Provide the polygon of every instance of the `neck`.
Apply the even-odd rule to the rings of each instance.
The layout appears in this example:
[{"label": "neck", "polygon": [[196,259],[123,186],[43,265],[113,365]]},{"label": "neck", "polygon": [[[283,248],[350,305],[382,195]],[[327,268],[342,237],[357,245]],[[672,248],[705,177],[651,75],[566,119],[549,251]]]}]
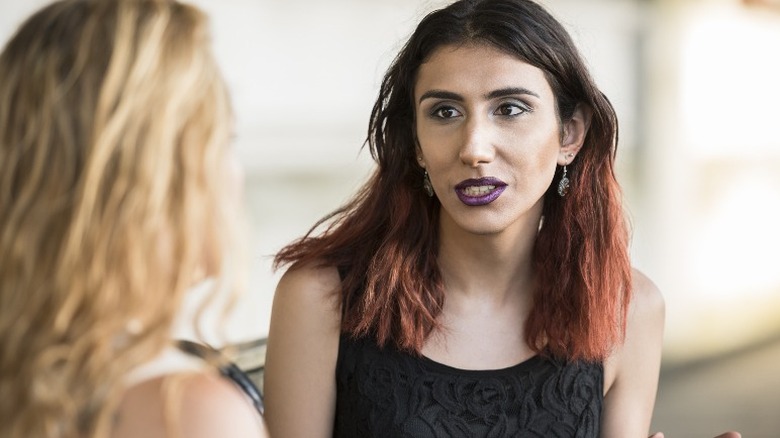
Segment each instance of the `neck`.
[{"label": "neck", "polygon": [[529,295],[532,290],[532,253],[537,233],[541,211],[524,218],[501,232],[488,234],[475,234],[463,229],[453,222],[449,216],[442,215],[440,227],[439,265],[448,297],[458,295],[464,298],[473,297],[482,300],[492,297],[499,302],[505,302],[518,294]]}]

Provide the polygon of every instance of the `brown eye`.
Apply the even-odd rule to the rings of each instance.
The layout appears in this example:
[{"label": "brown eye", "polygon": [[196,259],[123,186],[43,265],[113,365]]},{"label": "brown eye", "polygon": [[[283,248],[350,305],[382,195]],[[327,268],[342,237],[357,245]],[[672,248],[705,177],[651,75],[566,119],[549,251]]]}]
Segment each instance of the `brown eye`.
[{"label": "brown eye", "polygon": [[433,111],[433,116],[443,119],[448,119],[456,117],[460,115],[460,112],[455,109],[451,107],[440,107]]},{"label": "brown eye", "polygon": [[495,110],[494,114],[501,116],[515,116],[523,113],[527,111],[526,109],[519,106],[515,104],[502,104]]}]

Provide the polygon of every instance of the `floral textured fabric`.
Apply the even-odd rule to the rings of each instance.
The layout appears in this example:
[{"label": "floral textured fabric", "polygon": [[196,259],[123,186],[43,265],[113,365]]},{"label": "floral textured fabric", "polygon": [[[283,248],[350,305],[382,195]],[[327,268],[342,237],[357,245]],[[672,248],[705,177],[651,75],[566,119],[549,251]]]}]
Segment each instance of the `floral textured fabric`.
[{"label": "floral textured fabric", "polygon": [[353,339],[341,336],[336,374],[337,382],[337,400],[334,438],[431,437],[545,437],[598,437],[603,398],[603,366],[599,363],[567,363],[535,356],[515,366],[498,370],[460,370],[428,359],[403,353],[389,347],[381,349],[370,339]]}]

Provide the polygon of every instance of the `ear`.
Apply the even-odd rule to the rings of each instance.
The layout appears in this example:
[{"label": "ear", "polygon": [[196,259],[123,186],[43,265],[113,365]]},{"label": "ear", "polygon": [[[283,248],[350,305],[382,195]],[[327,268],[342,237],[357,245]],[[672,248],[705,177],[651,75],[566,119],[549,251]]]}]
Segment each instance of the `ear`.
[{"label": "ear", "polygon": [[558,164],[562,166],[570,164],[574,159],[582,147],[589,128],[592,116],[592,110],[586,105],[582,104],[578,104],[570,118],[563,122],[563,132],[560,151],[558,159]]},{"label": "ear", "polygon": [[422,152],[417,136],[415,134],[414,142],[415,140],[415,153],[417,161],[417,163],[421,168],[425,169],[426,167],[425,161]]}]

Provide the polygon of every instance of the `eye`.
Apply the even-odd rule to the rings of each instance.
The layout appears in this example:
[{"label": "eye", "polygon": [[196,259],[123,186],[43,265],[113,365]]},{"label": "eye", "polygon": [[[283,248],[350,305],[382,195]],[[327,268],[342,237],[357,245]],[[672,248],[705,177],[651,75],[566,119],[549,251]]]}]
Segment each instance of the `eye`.
[{"label": "eye", "polygon": [[494,112],[495,115],[504,116],[515,116],[529,111],[529,109],[514,103],[504,103],[499,106]]},{"label": "eye", "polygon": [[432,113],[433,116],[438,118],[445,119],[449,119],[457,117],[461,115],[459,111],[452,107],[447,106],[443,106],[435,109]]}]

